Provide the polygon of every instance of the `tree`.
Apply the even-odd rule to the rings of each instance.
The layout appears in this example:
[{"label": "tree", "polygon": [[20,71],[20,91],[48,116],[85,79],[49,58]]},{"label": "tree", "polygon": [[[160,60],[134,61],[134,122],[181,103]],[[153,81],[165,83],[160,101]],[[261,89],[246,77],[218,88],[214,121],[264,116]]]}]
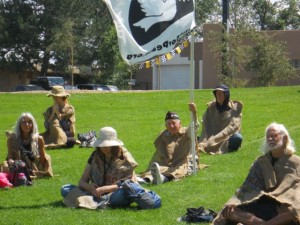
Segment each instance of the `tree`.
[{"label": "tree", "polygon": [[0,67],[8,69],[15,69],[16,71],[20,71],[24,69],[34,69],[35,59],[39,58],[40,43],[39,39],[39,35],[41,32],[39,25],[39,19],[35,12],[37,10],[34,2],[28,1],[24,1],[13,0],[9,1],[0,1],[0,44],[1,42],[0,51]]},{"label": "tree", "polygon": [[71,18],[68,18],[60,23],[62,25],[61,29],[57,29],[54,36],[53,37],[53,43],[48,47],[48,51],[54,51],[58,54],[61,50],[68,53],[67,61],[68,63],[64,66],[68,66],[65,69],[66,71],[69,70],[71,74],[71,84],[73,87],[74,83],[73,73],[74,69],[74,52],[76,44],[76,36],[74,32],[74,23]]},{"label": "tree", "polygon": [[231,27],[235,28],[236,29],[248,29],[253,28],[254,25],[255,27],[255,22],[254,17],[255,19],[255,13],[252,9],[252,0],[234,0],[230,1],[230,19]]},{"label": "tree", "polygon": [[296,69],[292,65],[287,57],[286,48],[283,43],[277,42],[271,37],[264,33],[254,33],[250,36],[254,41],[254,46],[250,50],[248,56],[250,60],[249,61],[246,66],[246,70],[253,72],[255,74],[253,78],[253,84],[256,86],[271,86],[275,85],[278,81],[296,77]]},{"label": "tree", "polygon": [[286,6],[282,8],[280,6],[280,12],[279,10],[278,17],[276,27],[274,27],[274,29],[281,30],[295,30],[300,29],[300,8],[299,1],[295,0],[286,0],[282,3]]},{"label": "tree", "polygon": [[[284,44],[274,41],[273,37],[263,32],[259,32],[252,30],[238,30],[228,34],[219,32],[211,32],[208,37],[210,42],[210,45],[217,60],[218,74],[219,77],[222,82],[234,87],[241,86],[270,86],[275,85],[278,81],[296,77],[296,71],[289,61],[286,55],[286,50]],[[250,80],[247,80],[241,75],[247,71],[252,72],[252,76]],[[222,71],[222,59],[226,59],[226,77]],[[224,57],[222,50],[224,45],[228,47]]]},{"label": "tree", "polygon": [[[244,45],[244,41],[245,33],[237,31],[233,33],[215,32],[210,32],[208,35],[208,39],[210,43],[210,46],[218,63],[217,64],[218,72],[218,76],[221,81],[226,84],[233,87],[246,86],[247,81],[243,80],[239,75],[245,64],[247,59],[247,49],[248,47]],[[226,51],[223,49],[226,48]]]},{"label": "tree", "polygon": [[130,66],[125,63],[121,57],[119,50],[118,43],[117,34],[114,26],[112,25],[109,30],[105,33],[103,35],[104,38],[101,45],[98,46],[99,48],[97,52],[99,53],[99,70],[98,75],[96,79],[99,83],[112,84],[118,85],[122,89],[127,89],[129,80],[131,76],[136,70],[138,66]]},{"label": "tree", "polygon": [[221,18],[221,5],[222,5],[220,1],[218,0],[199,0],[195,1],[195,16],[196,22],[197,24],[212,23],[219,22]]},{"label": "tree", "polygon": [[[18,71],[33,70],[37,64],[41,65],[41,75],[46,74],[49,68],[55,71],[63,73],[70,73],[70,67],[76,66],[85,73],[91,73],[97,75],[92,81],[111,84],[116,83],[125,88],[129,79],[136,69],[136,66],[127,66],[120,56],[115,29],[109,12],[104,2],[97,0],[32,0],[28,1],[16,0],[0,0],[0,67]],[[299,7],[296,0],[283,0],[273,5],[268,0],[231,0],[232,23],[237,29],[254,27],[258,25],[264,29],[294,29],[299,28]],[[221,0],[195,0],[197,25],[209,22],[216,22],[221,20]],[[230,52],[226,56],[230,65],[236,64],[239,57],[234,55],[239,53]],[[237,73],[238,67],[231,71],[232,67],[228,67],[231,74]],[[283,5],[290,7],[279,7]]]}]

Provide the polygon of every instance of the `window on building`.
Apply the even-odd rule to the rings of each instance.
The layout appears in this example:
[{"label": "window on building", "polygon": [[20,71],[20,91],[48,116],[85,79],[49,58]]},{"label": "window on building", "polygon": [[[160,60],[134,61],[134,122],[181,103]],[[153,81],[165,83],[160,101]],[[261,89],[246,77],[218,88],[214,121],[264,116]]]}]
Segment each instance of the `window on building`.
[{"label": "window on building", "polygon": [[300,70],[300,60],[291,60],[292,65],[298,70]]}]

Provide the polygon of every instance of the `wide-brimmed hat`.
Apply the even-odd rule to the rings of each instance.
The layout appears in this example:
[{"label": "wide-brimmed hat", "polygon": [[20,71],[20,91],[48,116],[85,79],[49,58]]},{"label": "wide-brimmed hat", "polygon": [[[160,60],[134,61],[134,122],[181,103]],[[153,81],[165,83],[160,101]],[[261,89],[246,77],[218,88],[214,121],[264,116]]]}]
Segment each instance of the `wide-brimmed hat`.
[{"label": "wide-brimmed hat", "polygon": [[48,94],[47,93],[47,97],[51,96],[64,97],[69,97],[70,95],[69,93],[65,92],[65,90],[63,86],[57,85],[52,87],[52,91]]},{"label": "wide-brimmed hat", "polygon": [[111,127],[102,127],[99,132],[99,136],[97,140],[95,142],[93,146],[96,147],[105,147],[116,146],[120,146],[124,145],[122,141],[117,138],[117,133],[115,129]]}]

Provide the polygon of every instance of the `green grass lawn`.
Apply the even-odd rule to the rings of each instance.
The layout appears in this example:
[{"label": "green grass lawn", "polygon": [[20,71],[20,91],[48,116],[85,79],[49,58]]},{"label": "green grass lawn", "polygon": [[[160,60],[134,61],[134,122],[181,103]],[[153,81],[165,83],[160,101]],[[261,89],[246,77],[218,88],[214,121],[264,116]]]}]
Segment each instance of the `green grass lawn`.
[{"label": "green grass lawn", "polygon": [[[186,208],[203,206],[218,211],[234,192],[244,179],[254,159],[260,154],[259,150],[264,134],[265,126],[274,121],[285,124],[296,144],[296,147],[300,145],[300,125],[299,121],[300,103],[300,86],[294,86],[290,87],[252,88],[231,89],[231,98],[241,100],[244,105],[243,113],[242,132],[244,139],[241,150],[232,154],[211,156],[202,154],[200,159],[201,163],[210,165],[210,167],[180,181],[157,186],[146,186],[159,194],[162,198],[162,208],[154,210],[140,211],[133,208],[98,211],[66,208],[63,204],[60,194],[60,188],[63,184],[70,183],[77,184],[87,160],[93,149],[75,147],[68,150],[47,150],[51,156],[54,173],[54,178],[50,179],[35,180],[33,187],[21,187],[8,190],[0,190],[0,211],[1,215],[0,224],[37,225],[58,224],[105,224],[110,225],[121,224],[164,225],[179,224],[176,219],[186,213]],[[190,118],[187,104],[189,100],[189,90],[179,91],[120,92],[116,93],[71,93],[70,102],[75,108],[77,121],[76,126],[78,133],[94,130],[98,131],[102,126],[111,126],[116,129],[120,138],[138,163],[137,173],[142,172],[147,166],[154,151],[153,142],[155,138],[164,127],[164,114],[169,110],[177,111],[181,118],[184,126],[188,125]],[[0,106],[0,161],[4,160],[7,153],[5,131],[11,129],[21,112],[30,112],[34,115],[38,122],[40,132],[44,132],[42,112],[52,103],[52,98],[47,98],[45,93],[41,94],[31,93],[26,94],[0,93]],[[213,99],[212,90],[195,90],[195,103],[197,104],[199,121],[204,112],[208,101]]]}]

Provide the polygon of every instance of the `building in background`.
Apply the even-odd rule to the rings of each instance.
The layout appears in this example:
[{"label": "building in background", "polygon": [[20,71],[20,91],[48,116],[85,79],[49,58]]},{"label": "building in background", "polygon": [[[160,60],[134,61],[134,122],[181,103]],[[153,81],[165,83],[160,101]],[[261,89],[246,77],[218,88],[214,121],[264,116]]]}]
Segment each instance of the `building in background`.
[{"label": "building in background", "polygon": [[[161,90],[184,89],[190,89],[190,44],[189,47],[185,48],[180,54],[175,56],[174,58],[159,65],[155,65],[149,68],[143,68],[136,73],[136,83],[133,89],[146,90]],[[217,75],[217,61],[214,57],[209,45],[209,41],[205,37],[209,31],[217,31],[221,32],[221,27],[216,24],[207,24],[203,26],[203,31],[204,37],[202,41],[195,42],[195,48],[194,65],[195,69],[194,73],[195,77],[195,89],[202,89],[213,88],[219,83]],[[276,33],[273,38],[277,41],[282,41],[286,43],[288,56],[293,64],[298,70],[299,77],[300,75],[300,47],[299,43],[300,37],[300,30],[292,30],[290,31],[260,31],[262,32],[266,32],[272,35]],[[281,81],[276,85],[300,85],[300,78],[286,81]],[[246,78],[251,75],[248,73],[246,73],[242,76]]]},{"label": "building in background", "polygon": [[[145,68],[138,70],[134,77],[134,84],[132,85],[132,89],[139,90],[165,90],[188,89],[190,88],[190,45],[186,48],[184,48],[180,54],[178,54],[172,59],[149,68]],[[203,32],[204,36],[203,40],[195,42],[194,68],[195,84],[195,89],[206,89],[215,87],[219,83],[217,75],[217,62],[212,53],[209,44],[209,42],[205,36],[209,31],[217,31],[221,32],[221,27],[217,24],[205,24],[203,27]],[[300,47],[299,43],[300,37],[300,30],[290,30],[288,31],[260,31],[262,32],[266,32],[272,35],[276,33],[274,37],[275,40],[285,42],[289,59],[297,69],[300,77]],[[21,85],[26,85],[39,76],[40,70],[37,65],[36,70],[26,71],[17,73],[5,70],[0,70],[0,92],[11,91],[14,86]],[[48,71],[47,76],[63,76],[66,82],[70,84],[71,80],[70,74],[59,74],[52,71]],[[277,85],[300,85],[300,78],[291,80],[278,82]],[[79,77],[80,73],[78,69],[73,72]],[[250,76],[248,72],[241,75],[244,77]]]}]

